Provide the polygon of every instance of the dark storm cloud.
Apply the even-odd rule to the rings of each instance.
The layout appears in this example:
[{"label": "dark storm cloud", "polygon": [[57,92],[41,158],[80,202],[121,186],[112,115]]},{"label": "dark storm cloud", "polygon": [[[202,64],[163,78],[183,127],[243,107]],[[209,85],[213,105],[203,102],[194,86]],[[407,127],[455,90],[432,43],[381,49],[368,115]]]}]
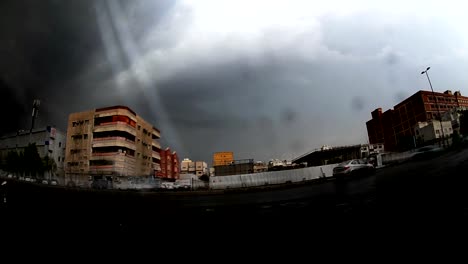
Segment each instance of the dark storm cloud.
[{"label": "dark storm cloud", "polygon": [[[396,15],[386,11],[361,10],[337,15],[333,12],[312,13],[317,9],[300,8],[308,11],[297,20],[288,12],[279,9],[285,17],[293,17],[289,22],[277,13],[268,16],[269,5],[249,4],[252,9],[261,7],[262,12],[253,12],[251,17],[223,14],[222,3],[211,11],[211,6],[219,2],[161,1],[3,1],[0,5],[1,14],[0,77],[3,81],[1,95],[7,103],[1,108],[16,113],[2,130],[19,128],[29,125],[30,106],[34,97],[43,100],[39,114],[41,124],[54,123],[64,129],[68,113],[117,104],[127,105],[162,130],[162,144],[178,151],[181,156],[210,161],[214,151],[234,151],[236,158],[289,158],[323,145],[336,145],[366,142],[365,122],[370,118],[370,111],[378,107],[389,108],[405,97],[421,89],[428,89],[427,81],[418,73],[433,62],[435,87],[460,89],[467,81],[460,65],[466,65],[466,43],[460,31],[442,17],[423,19],[415,15]],[[198,13],[197,4],[206,9]],[[455,61],[459,66],[450,67]]]},{"label": "dark storm cloud", "polygon": [[[73,96],[77,91],[69,90],[65,87],[56,87],[66,81],[75,78],[76,74],[84,67],[90,56],[92,51],[100,48],[99,40],[95,26],[93,22],[94,18],[91,1],[75,1],[71,2],[53,1],[3,1],[1,5],[2,15],[0,19],[2,36],[8,44],[2,46],[1,52],[0,75],[14,92],[14,96],[8,99],[29,113],[33,98],[53,101],[65,96]],[[40,111],[42,118],[48,119],[44,111]],[[24,114],[20,115],[16,119],[25,118]],[[25,122],[20,122],[24,126]]]},{"label": "dark storm cloud", "polygon": [[[97,22],[101,15],[109,19],[109,10],[106,1],[92,1],[88,0],[67,2],[61,1],[1,1],[0,29],[2,36],[2,44],[0,44],[0,77],[10,90],[8,99],[4,99],[21,111],[13,118],[20,121],[12,124],[8,127],[2,127],[2,132],[16,129],[20,126],[28,126],[27,116],[22,113],[29,113],[33,98],[39,98],[44,102],[39,112],[39,125],[51,122],[55,123],[64,129],[63,118],[70,109],[69,105],[81,105],[88,106],[84,101],[94,94],[115,94],[112,88],[102,87],[102,80],[110,79],[116,69],[107,66],[103,67],[96,67],[97,64],[105,62],[109,58],[104,56],[106,47],[102,43],[101,32]],[[161,8],[151,9],[153,20],[157,19],[161,13],[167,10],[169,1],[158,1]],[[124,62],[120,70],[128,67],[129,61],[120,46],[113,55]],[[137,16],[140,9],[127,9],[128,1],[122,1],[123,9],[130,12],[125,14],[130,18]],[[106,103],[101,97],[92,99],[94,103],[99,103],[100,99]],[[135,37],[140,37],[141,33],[133,30]],[[95,68],[95,72],[90,74],[86,73],[91,68]],[[112,31],[112,27],[103,30]],[[79,79],[80,75],[85,75],[83,79]],[[82,108],[73,111],[86,110]],[[141,2],[134,2],[135,6]],[[3,103],[2,110],[6,109]]]}]

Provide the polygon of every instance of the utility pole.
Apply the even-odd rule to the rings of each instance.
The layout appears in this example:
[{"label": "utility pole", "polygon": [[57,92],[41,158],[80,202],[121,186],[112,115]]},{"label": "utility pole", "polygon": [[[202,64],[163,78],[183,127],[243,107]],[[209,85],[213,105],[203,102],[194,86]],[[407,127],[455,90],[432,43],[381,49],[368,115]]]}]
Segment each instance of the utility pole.
[{"label": "utility pole", "polygon": [[[421,74],[426,74],[428,80],[430,85],[433,97],[435,101],[438,113],[438,118],[440,123],[442,135],[442,143],[445,149],[445,137],[444,130],[443,126],[442,121],[440,110],[440,109],[437,98],[434,92],[430,79],[428,74],[428,70],[431,68],[429,67],[428,66],[426,70],[421,72]],[[439,144],[440,146],[440,143]]]},{"label": "utility pole", "polygon": [[40,106],[40,100],[36,99],[33,102],[32,116],[32,120],[31,125],[29,136],[29,144],[31,144],[32,136],[32,132],[34,128],[35,123],[35,119],[37,118],[39,106]]}]

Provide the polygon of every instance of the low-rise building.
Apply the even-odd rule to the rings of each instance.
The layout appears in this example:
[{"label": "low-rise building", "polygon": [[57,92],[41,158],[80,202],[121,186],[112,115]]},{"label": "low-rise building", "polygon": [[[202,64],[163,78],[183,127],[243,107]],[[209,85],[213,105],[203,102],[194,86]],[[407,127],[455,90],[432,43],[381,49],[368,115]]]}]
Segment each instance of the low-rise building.
[{"label": "low-rise building", "polygon": [[253,172],[255,173],[264,172],[268,171],[268,166],[265,162],[261,161],[258,161],[254,163],[253,168]]},{"label": "low-rise building", "polygon": [[51,172],[52,175],[45,175],[52,178],[59,177],[63,177],[64,173],[65,150],[66,136],[63,132],[52,126],[47,126],[42,128],[33,129],[32,132],[23,130],[19,130],[15,133],[5,135],[0,138],[0,160],[4,163],[9,151],[15,151],[18,153],[22,152],[27,147],[29,143],[34,143],[36,146],[40,157],[43,158],[47,156],[52,159],[53,159],[56,165],[56,170]]},{"label": "low-rise building", "polygon": [[461,112],[466,111],[468,110],[468,107],[456,107],[442,114],[442,121],[450,121],[452,124],[452,130],[457,131],[460,135],[460,122]]},{"label": "low-rise building", "polygon": [[198,176],[199,177],[203,175],[209,175],[209,172],[207,163],[203,161],[193,161],[187,158],[183,158],[185,159],[181,162],[181,168],[180,173],[185,174],[194,174]]},{"label": "low-rise building", "polygon": [[430,121],[426,122],[419,122],[414,126],[415,140],[415,145],[423,145],[428,144],[435,143],[436,139],[442,138],[442,136],[449,138],[453,133],[452,125],[452,121],[441,121],[443,122],[435,121]]},{"label": "low-rise building", "polygon": [[383,153],[384,151],[384,144],[382,143],[377,143],[375,144],[365,144],[361,145],[361,158],[365,158],[371,155],[376,154]]},{"label": "low-rise building", "polygon": [[254,169],[254,160],[252,159],[246,159],[242,160],[235,160],[230,163],[230,164],[214,166],[215,174],[217,176],[236,175],[253,173]]}]

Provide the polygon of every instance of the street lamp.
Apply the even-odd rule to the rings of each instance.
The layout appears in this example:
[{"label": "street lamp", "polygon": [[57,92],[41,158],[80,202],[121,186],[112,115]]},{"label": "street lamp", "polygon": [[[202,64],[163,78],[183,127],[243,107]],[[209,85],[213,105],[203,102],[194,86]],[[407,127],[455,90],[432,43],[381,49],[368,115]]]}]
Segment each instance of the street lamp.
[{"label": "street lamp", "polygon": [[[426,70],[421,72],[421,74],[426,74],[428,81],[429,82],[433,97],[436,103],[437,110],[438,112],[438,116],[442,132],[442,141],[444,148],[445,146],[445,137],[444,130],[443,128],[441,115],[439,106],[437,98],[435,95],[428,73],[428,70],[431,68],[429,67],[428,66]],[[439,144],[440,146],[440,141]]]}]

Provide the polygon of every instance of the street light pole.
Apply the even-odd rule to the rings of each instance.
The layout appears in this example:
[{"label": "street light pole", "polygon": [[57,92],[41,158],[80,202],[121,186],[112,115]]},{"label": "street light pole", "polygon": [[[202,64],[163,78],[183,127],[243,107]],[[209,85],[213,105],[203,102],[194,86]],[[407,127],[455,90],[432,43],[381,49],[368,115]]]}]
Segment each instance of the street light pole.
[{"label": "street light pole", "polygon": [[[421,74],[425,74],[427,78],[430,85],[430,86],[434,100],[435,100],[438,113],[438,118],[440,123],[442,134],[442,143],[445,148],[445,137],[444,130],[443,126],[442,121],[439,104],[438,103],[437,97],[436,97],[428,74],[428,70],[431,68],[429,67],[428,66],[426,70],[421,72]],[[440,143],[439,144],[440,146]]]}]

